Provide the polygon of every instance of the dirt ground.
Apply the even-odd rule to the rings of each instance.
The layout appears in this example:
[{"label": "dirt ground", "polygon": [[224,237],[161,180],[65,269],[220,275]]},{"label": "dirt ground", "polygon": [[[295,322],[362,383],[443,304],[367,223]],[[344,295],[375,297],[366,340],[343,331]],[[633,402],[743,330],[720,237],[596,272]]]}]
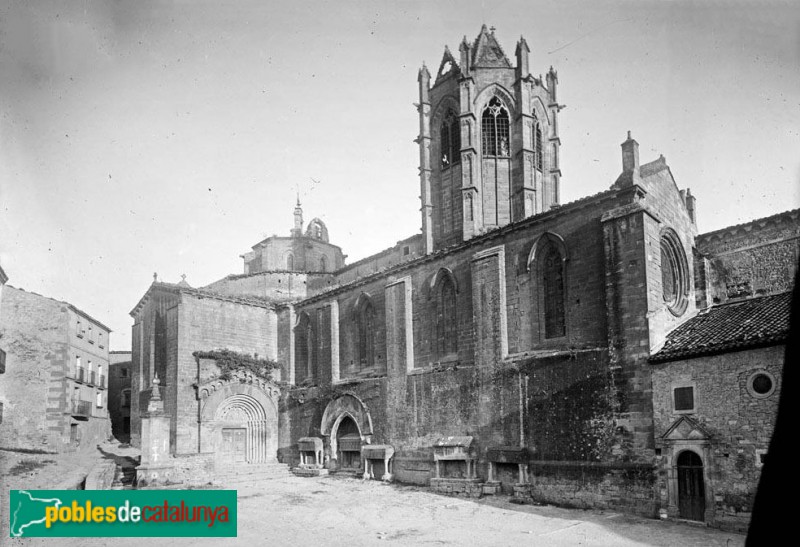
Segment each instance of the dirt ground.
[{"label": "dirt ground", "polygon": [[[428,489],[340,477],[302,478],[289,477],[248,484],[231,485],[238,490],[238,538],[156,538],[145,540],[148,547],[167,545],[202,547],[220,546],[341,545],[353,546],[376,545],[386,542],[398,545],[589,545],[619,546],[652,545],[674,546],[687,545],[731,547],[744,544],[744,536],[687,524],[645,519],[611,512],[572,510],[553,507],[510,504],[507,497],[486,497],[478,501],[432,494]],[[10,539],[6,536],[3,540],[14,546],[139,546],[144,544],[142,538],[94,538]]]}]

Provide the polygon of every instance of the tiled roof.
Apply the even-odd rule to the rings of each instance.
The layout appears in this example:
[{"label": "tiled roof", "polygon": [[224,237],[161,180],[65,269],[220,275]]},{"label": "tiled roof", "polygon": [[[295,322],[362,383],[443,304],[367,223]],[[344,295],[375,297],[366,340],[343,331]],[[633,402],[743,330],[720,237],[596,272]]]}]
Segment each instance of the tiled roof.
[{"label": "tiled roof", "polygon": [[786,292],[780,294],[727,303],[709,308],[675,329],[669,334],[663,347],[649,359],[652,363],[736,350],[780,343],[788,339],[792,293]]}]

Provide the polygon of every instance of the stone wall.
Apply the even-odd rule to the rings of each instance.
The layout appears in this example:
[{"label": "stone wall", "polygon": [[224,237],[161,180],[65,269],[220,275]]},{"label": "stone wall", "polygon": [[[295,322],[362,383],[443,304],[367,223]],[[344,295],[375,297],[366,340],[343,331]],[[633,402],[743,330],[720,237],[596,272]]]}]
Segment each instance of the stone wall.
[{"label": "stone wall", "polygon": [[[105,391],[87,380],[76,381],[76,356],[82,356],[86,367],[89,358],[95,358],[95,365],[102,363],[107,375],[107,363],[97,351],[90,351],[89,345],[76,347],[70,344],[71,312],[68,304],[9,286],[4,286],[4,313],[0,321],[0,339],[7,354],[5,374],[0,375],[0,401],[3,405],[3,414],[0,426],[0,446],[22,448],[36,448],[59,451],[90,450],[109,437],[110,423],[107,416]],[[85,416],[76,419],[72,400],[85,401],[89,403]],[[96,405],[98,392],[101,397],[101,406]]]},{"label": "stone wall", "polygon": [[6,354],[6,372],[0,376],[0,400],[3,404],[3,414],[0,426],[0,445],[6,447],[35,448],[58,450],[68,447],[69,439],[64,440],[61,424],[62,405],[66,397],[63,384],[64,373],[63,368],[68,364],[69,352],[67,333],[67,307],[62,303],[6,285],[3,290],[3,314],[0,320],[0,339]]},{"label": "stone wall", "polygon": [[800,210],[793,210],[766,218],[700,235],[697,239],[697,250],[704,255],[705,263],[703,282],[707,285],[707,294],[700,295],[708,305],[725,302],[729,299],[779,293],[791,289],[800,255]]},{"label": "stone wall", "polygon": [[[673,410],[672,390],[675,386],[693,385],[695,410],[689,415],[699,423],[710,436],[706,453],[711,460],[704,461],[706,486],[710,491],[707,498],[713,499],[712,524],[728,528],[743,530],[747,527],[761,471],[761,459],[767,448],[774,428],[781,388],[781,378],[785,347],[780,345],[652,365],[654,418],[656,439],[660,439],[673,423],[682,415]],[[765,398],[755,397],[747,385],[753,374],[760,371],[768,371],[776,382],[775,391]],[[672,464],[665,449],[660,459],[659,488],[662,506],[674,505],[667,483],[669,468]],[[667,449],[662,440],[658,440],[658,446]]]},{"label": "stone wall", "polygon": [[[277,324],[274,309],[188,295],[184,295],[178,310],[180,328],[176,334],[174,368],[169,373],[175,380],[175,387],[165,399],[165,411],[172,416],[175,454],[189,454],[198,452],[198,403],[196,390],[193,386],[198,380],[198,365],[193,353],[197,351],[209,351],[215,349],[229,349],[237,352],[275,360],[277,356]],[[169,404],[171,396],[176,403],[174,407]]]}]

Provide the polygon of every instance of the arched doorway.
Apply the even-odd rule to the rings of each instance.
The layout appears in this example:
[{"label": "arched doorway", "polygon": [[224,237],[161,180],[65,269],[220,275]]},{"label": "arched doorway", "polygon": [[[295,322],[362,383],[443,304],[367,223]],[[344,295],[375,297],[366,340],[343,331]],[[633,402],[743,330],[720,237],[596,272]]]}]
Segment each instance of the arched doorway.
[{"label": "arched doorway", "polygon": [[703,463],[701,457],[691,450],[685,450],[679,454],[677,461],[679,517],[690,520],[705,521],[705,491]]},{"label": "arched doorway", "polygon": [[271,383],[247,374],[237,372],[234,377],[226,380],[214,379],[197,387],[200,406],[198,436],[199,453],[215,453],[215,465],[225,467],[234,464],[250,464],[269,463],[277,461],[278,439],[278,415],[277,400],[280,394],[279,388]]},{"label": "arched doorway", "polygon": [[361,434],[355,421],[349,416],[344,416],[336,428],[336,444],[338,451],[337,455],[340,469],[350,471],[356,471],[360,469],[361,465],[360,453],[362,441]]},{"label": "arched doorway", "polygon": [[360,448],[362,444],[370,444],[373,433],[372,420],[369,411],[362,401],[355,394],[347,393],[337,397],[328,403],[324,412],[320,426],[320,432],[326,439],[326,452],[330,460],[330,469],[337,469],[358,470],[361,466]]},{"label": "arched doorway", "polygon": [[220,456],[225,463],[254,463],[266,461],[266,415],[263,407],[252,397],[242,394],[235,394],[224,400],[217,410],[215,417],[221,433]]}]

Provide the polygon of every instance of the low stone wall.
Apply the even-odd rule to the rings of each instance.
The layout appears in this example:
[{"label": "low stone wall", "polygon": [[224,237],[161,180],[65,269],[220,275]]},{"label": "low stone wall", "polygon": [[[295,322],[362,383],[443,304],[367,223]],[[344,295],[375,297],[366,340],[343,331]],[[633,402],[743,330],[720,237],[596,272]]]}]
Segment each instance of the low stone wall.
[{"label": "low stone wall", "polygon": [[483,493],[483,482],[479,479],[466,479],[444,478],[430,478],[430,487],[436,492],[451,495],[457,495],[475,498],[480,498]]},{"label": "low stone wall", "polygon": [[648,517],[656,517],[658,513],[658,503],[655,486],[655,468],[648,464],[595,464],[591,462],[530,462],[530,476],[531,484],[523,487],[515,487],[515,496],[522,498],[531,497],[534,501],[568,507],[602,509],[611,509]]},{"label": "low stone wall", "polygon": [[137,487],[142,488],[176,484],[193,485],[201,485],[211,483],[215,475],[214,453],[202,454],[180,455],[173,456],[156,466],[138,466],[137,471]]}]

